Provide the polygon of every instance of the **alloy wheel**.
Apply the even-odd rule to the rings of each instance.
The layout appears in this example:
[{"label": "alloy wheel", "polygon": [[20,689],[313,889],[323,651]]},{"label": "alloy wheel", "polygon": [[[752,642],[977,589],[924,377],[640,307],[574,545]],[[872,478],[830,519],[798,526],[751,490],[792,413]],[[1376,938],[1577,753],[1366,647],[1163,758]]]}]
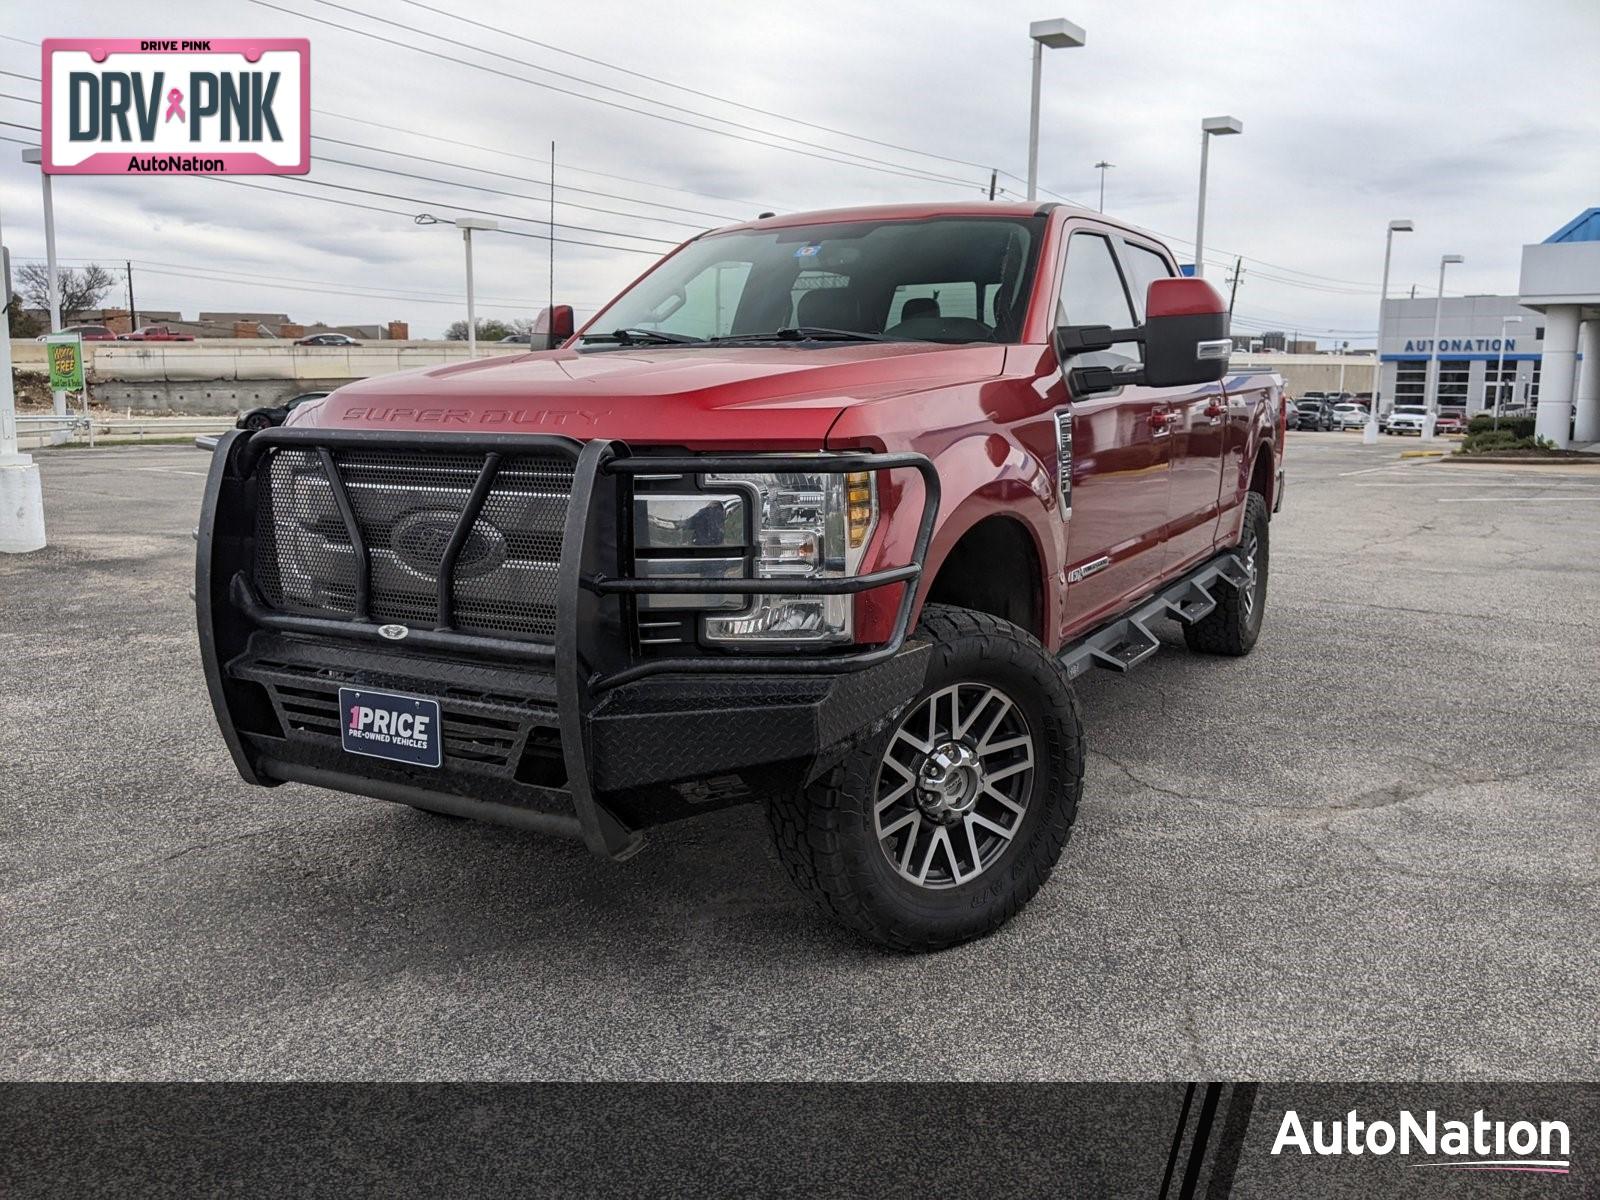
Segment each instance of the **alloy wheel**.
[{"label": "alloy wheel", "polygon": [[1021,826],[1032,791],[1035,756],[1033,736],[1023,712],[1012,699],[989,684],[959,683],[944,688],[923,700],[900,721],[884,752],[875,778],[874,827],[883,853],[900,877],[928,889],[954,888],[974,879],[999,861]]}]

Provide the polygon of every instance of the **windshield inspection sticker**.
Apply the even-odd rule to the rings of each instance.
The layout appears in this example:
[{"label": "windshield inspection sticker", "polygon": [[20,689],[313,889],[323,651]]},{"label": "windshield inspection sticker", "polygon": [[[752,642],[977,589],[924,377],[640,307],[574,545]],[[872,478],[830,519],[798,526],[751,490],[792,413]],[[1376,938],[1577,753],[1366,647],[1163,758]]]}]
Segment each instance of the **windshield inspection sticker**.
[{"label": "windshield inspection sticker", "polygon": [[798,258],[813,257],[820,254],[821,244],[809,244],[800,246],[794,253],[794,257]]},{"label": "windshield inspection sticker", "polygon": [[439,706],[436,701],[391,693],[341,688],[339,693],[342,748],[347,752],[438,769],[442,762]]}]

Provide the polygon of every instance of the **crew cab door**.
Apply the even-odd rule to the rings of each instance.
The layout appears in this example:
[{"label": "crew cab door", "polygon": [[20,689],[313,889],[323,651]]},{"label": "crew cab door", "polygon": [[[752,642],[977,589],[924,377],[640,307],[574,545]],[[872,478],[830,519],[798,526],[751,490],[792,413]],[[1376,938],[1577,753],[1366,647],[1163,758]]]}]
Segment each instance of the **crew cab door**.
[{"label": "crew cab door", "polygon": [[[1162,389],[1130,385],[1086,396],[1069,396],[1069,406],[1057,419],[1071,423],[1071,515],[1068,523],[1066,617],[1068,624],[1120,611],[1127,599],[1151,590],[1164,571],[1171,445],[1169,398]],[[1114,249],[1115,232],[1085,225],[1069,233],[1057,304],[1056,325],[1105,325],[1126,330],[1135,324],[1135,310]],[[1073,358],[1072,367],[1138,365],[1139,346],[1124,343]]]},{"label": "crew cab door", "polygon": [[[1164,573],[1172,574],[1211,555],[1217,534],[1224,453],[1228,434],[1228,402],[1221,382],[1162,389],[1169,439],[1170,470],[1165,531]],[[1166,256],[1153,245],[1125,235],[1116,244],[1135,305],[1139,325],[1145,323],[1144,298],[1152,281],[1178,274]]]}]

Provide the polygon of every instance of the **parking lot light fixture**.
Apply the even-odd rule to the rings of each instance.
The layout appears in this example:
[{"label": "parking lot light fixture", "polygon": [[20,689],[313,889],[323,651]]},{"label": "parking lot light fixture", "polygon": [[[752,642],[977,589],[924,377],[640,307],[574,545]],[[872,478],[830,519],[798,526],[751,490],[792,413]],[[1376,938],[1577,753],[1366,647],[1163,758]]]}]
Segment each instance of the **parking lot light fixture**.
[{"label": "parking lot light fixture", "polygon": [[1197,228],[1194,257],[1194,274],[1196,278],[1203,277],[1204,268],[1203,257],[1209,147],[1210,139],[1214,136],[1224,136],[1242,133],[1242,121],[1232,116],[1220,116],[1202,119],[1202,147],[1197,214]]},{"label": "parking lot light fixture", "polygon": [[1433,440],[1437,420],[1440,364],[1438,344],[1441,326],[1445,272],[1448,266],[1464,263],[1464,256],[1457,254],[1446,254],[1441,257],[1433,334],[1430,350],[1426,404],[1421,433],[1422,441]]},{"label": "parking lot light fixture", "polygon": [[1068,20],[1058,19],[1035,21],[1030,24],[1030,38],[1033,42],[1029,142],[1027,178],[1027,200],[1036,200],[1037,187],[1042,55],[1044,48],[1081,48],[1086,43],[1086,32]]},{"label": "parking lot light fixture", "polygon": [[1387,297],[1387,286],[1389,279],[1393,237],[1396,232],[1414,232],[1414,222],[1406,219],[1395,219],[1388,223],[1380,299],[1374,367],[1375,371],[1368,420],[1363,430],[1363,443],[1369,445],[1377,443],[1379,433],[1384,311]]},{"label": "parking lot light fixture", "polygon": [[[23,149],[21,156],[23,163],[40,166],[41,185],[48,280],[47,290],[51,332],[60,331],[62,320],[53,206],[52,176],[42,170],[42,153],[40,148],[31,146]],[[53,390],[53,412],[59,417],[67,416],[65,391]]]},{"label": "parking lot light fixture", "polygon": [[1493,407],[1493,427],[1498,430],[1498,420],[1500,412],[1503,383],[1503,369],[1507,329],[1510,324],[1520,324],[1524,320],[1520,315],[1510,315],[1502,318],[1498,347],[1497,366],[1495,376]]},{"label": "parking lot light fixture", "polygon": [[476,328],[472,241],[473,231],[494,231],[500,229],[499,222],[490,219],[469,217],[450,218],[437,217],[430,213],[421,213],[412,219],[419,225],[427,225],[443,223],[453,224],[462,231],[464,243],[467,310],[467,338],[470,357],[476,358]]}]

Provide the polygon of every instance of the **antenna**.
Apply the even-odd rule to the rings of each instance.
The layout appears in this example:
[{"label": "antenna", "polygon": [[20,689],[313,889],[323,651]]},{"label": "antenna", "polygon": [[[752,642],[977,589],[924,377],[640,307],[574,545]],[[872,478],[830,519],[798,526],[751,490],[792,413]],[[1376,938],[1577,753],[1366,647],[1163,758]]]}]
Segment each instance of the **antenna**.
[{"label": "antenna", "polygon": [[549,209],[549,254],[548,307],[552,310],[550,318],[553,324],[554,294],[555,222],[555,166],[556,144],[552,139],[550,150],[550,173],[549,186],[550,190]]}]

